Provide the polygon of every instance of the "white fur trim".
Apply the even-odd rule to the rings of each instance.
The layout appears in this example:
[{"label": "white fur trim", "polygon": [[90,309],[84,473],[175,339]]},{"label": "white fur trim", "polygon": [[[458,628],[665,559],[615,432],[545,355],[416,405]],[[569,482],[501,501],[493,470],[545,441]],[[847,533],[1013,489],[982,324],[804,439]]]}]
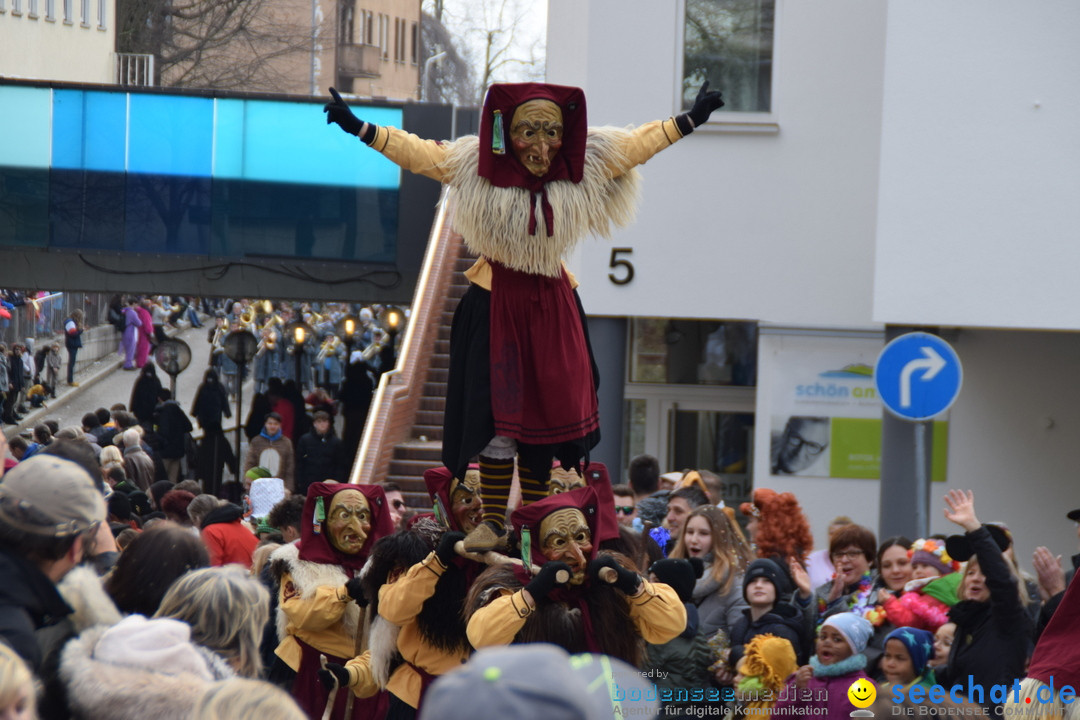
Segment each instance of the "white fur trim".
[{"label": "white fur trim", "polygon": [[536,230],[532,236],[528,232],[533,200],[529,191],[520,187],[498,188],[478,174],[479,140],[475,135],[462,138],[448,145],[445,163],[450,184],[455,190],[453,224],[471,251],[516,270],[558,278],[562,271],[562,260],[588,233],[609,238],[613,226],[622,227],[633,221],[640,192],[641,174],[633,168],[614,178],[610,167],[626,167],[628,162],[621,148],[631,141],[631,131],[610,127],[588,129],[583,176],[579,184],[563,180],[546,183],[546,192],[553,211],[553,236],[548,236],[540,199],[536,199]]},{"label": "white fur trim", "polygon": [[397,640],[401,630],[400,626],[391,623],[378,614],[371,624],[368,639],[368,643],[371,654],[370,665],[373,676],[380,689],[386,689],[390,676],[390,667],[398,653]]},{"label": "white fur trim", "polygon": [[58,585],[58,591],[67,603],[75,611],[69,617],[77,633],[95,625],[114,625],[122,620],[122,615],[104,589],[102,580],[92,568],[80,565],[68,572]]},{"label": "white fur trim", "polygon": [[[341,587],[350,579],[340,566],[299,560],[299,547],[295,542],[279,548],[272,553],[271,560],[284,562],[288,572],[292,579],[294,587],[300,594],[301,598],[306,599],[313,597],[318,587],[325,586]],[[354,603],[350,603],[346,606],[342,619],[343,632],[354,638],[360,621],[360,608]],[[287,637],[286,628],[288,621],[283,609],[278,605],[276,623],[279,641]]]}]

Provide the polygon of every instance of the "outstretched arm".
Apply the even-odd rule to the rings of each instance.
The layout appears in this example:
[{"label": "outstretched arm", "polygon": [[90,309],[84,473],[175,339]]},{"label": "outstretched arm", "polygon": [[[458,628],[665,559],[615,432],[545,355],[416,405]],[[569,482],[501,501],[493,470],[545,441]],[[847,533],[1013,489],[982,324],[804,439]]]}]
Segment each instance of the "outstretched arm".
[{"label": "outstretched arm", "polygon": [[623,157],[619,160],[609,164],[608,168],[614,177],[624,174],[636,166],[647,162],[651,157],[693,132],[695,128],[707,122],[712,112],[724,105],[720,91],[708,91],[709,82],[707,80],[702,86],[691,110],[667,120],[649,122],[633,130],[629,139],[621,148]]},{"label": "outstretched arm", "polygon": [[327,124],[336,123],[345,132],[357,136],[366,144],[381,153],[393,162],[408,171],[426,176],[441,182],[447,180],[442,166],[446,155],[445,146],[435,141],[425,140],[417,136],[389,126],[383,127],[361,120],[354,115],[349,107],[334,88],[329,88],[333,100],[324,106]]}]

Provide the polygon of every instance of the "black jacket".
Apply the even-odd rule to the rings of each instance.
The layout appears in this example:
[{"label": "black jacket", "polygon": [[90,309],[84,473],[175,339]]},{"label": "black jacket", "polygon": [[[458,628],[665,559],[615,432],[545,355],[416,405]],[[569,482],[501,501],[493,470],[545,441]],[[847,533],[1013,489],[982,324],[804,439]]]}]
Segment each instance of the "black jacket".
[{"label": "black jacket", "polygon": [[158,405],[153,414],[159,440],[158,454],[164,459],[178,459],[184,457],[186,449],[186,437],[193,429],[192,423],[178,403],[174,400],[169,400]]},{"label": "black jacket", "polygon": [[1001,552],[984,525],[966,535],[973,546],[990,594],[989,602],[959,601],[949,612],[950,620],[956,624],[955,639],[950,652],[947,672],[938,680],[945,688],[957,682],[967,685],[969,675],[973,676],[972,684],[981,684],[987,694],[980,704],[988,708],[997,705],[990,700],[989,689],[994,684],[1012,685],[1013,679],[1024,677],[1026,657],[1033,626],[1020,600],[1017,581],[1011,574]]},{"label": "black jacket", "polygon": [[66,636],[69,632],[66,619],[73,611],[62,598],[51,580],[33,563],[16,553],[0,549],[0,612],[0,639],[12,647],[36,673],[40,671],[47,655],[57,643],[53,641],[55,636]]},{"label": "black jacket", "polygon": [[318,435],[314,429],[300,438],[296,451],[296,486],[295,493],[303,495],[311,483],[333,479],[342,482],[346,481],[341,440],[331,432],[326,435]]},{"label": "black jacket", "polygon": [[745,645],[758,635],[771,634],[791,641],[799,666],[805,664],[809,659],[810,642],[807,636],[803,612],[788,603],[778,601],[772,609],[756,620],[752,620],[751,609],[747,608],[732,627],[730,635],[731,648],[729,664],[733,669],[742,657]]}]

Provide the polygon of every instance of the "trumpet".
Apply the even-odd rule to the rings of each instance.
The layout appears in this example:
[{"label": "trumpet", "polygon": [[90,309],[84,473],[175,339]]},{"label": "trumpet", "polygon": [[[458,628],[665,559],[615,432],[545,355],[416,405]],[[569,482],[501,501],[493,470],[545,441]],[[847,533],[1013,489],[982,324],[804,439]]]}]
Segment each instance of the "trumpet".
[{"label": "trumpet", "polygon": [[316,358],[316,364],[321,364],[327,357],[336,352],[342,342],[336,335],[332,335],[322,343],[322,344]]},{"label": "trumpet", "polygon": [[242,312],[239,319],[243,325],[251,325],[255,319],[255,312],[253,306],[247,306]]}]

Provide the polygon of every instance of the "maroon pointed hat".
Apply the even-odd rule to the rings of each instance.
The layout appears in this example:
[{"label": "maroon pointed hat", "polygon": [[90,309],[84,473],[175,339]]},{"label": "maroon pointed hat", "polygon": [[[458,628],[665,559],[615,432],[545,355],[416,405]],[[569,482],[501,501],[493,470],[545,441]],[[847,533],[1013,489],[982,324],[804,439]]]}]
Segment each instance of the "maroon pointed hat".
[{"label": "maroon pointed hat", "polygon": [[[350,575],[362,568],[375,542],[382,537],[393,534],[394,528],[383,488],[379,485],[339,483],[312,483],[309,487],[301,521],[301,537],[299,545],[299,558],[306,561],[342,566]],[[359,553],[352,555],[337,550],[330,542],[325,521],[319,522],[316,517],[320,500],[323,506],[323,517],[328,512],[331,499],[336,494],[346,490],[357,490],[367,498],[372,514],[372,529]]]},{"label": "maroon pointed hat", "polygon": [[[601,541],[618,538],[618,527],[616,522],[614,534],[604,521],[601,509],[602,502],[594,487],[586,486],[568,492],[552,495],[515,510],[511,516],[512,525],[520,535],[527,528],[532,536],[531,547],[531,560],[534,564],[542,565],[547,561],[542,552],[538,531],[542,520],[550,514],[562,509],[571,508],[581,510],[589,527],[592,540],[593,551],[590,560],[596,557]],[[613,517],[613,500],[609,511]]]},{"label": "maroon pointed hat", "polygon": [[[555,180],[568,180],[579,183],[583,175],[587,129],[585,94],[580,88],[542,83],[499,83],[489,86],[482,113],[479,137],[480,149],[478,174],[497,187],[521,187],[539,190],[538,185]],[[561,108],[563,116],[563,143],[546,176],[536,179],[519,161],[510,146],[510,123],[517,107],[528,101],[538,99],[549,100]]]},{"label": "maroon pointed hat", "polygon": [[[425,470],[423,477],[430,497],[439,514],[445,513],[445,521],[450,529],[457,531],[462,531],[452,513],[452,490],[455,479],[452,472],[447,467],[438,467]],[[470,464],[466,470],[478,470],[478,465]]]}]

